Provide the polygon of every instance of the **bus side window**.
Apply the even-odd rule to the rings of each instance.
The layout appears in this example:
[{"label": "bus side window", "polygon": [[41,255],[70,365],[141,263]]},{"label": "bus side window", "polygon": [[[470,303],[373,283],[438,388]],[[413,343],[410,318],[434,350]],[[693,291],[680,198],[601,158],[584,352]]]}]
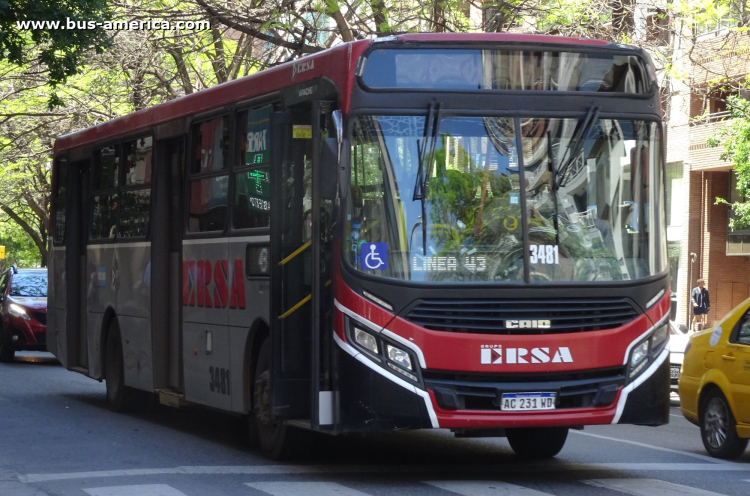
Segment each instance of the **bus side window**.
[{"label": "bus side window", "polygon": [[90,234],[90,239],[110,239],[115,237],[119,209],[118,186],[118,178],[120,162],[120,145],[112,145],[95,151],[94,156],[94,192],[92,196],[92,222]]},{"label": "bus side window", "polygon": [[122,237],[145,237],[148,233],[151,199],[152,145],[152,137],[148,136],[124,144],[124,173],[125,177],[121,199],[121,209],[118,235]]},{"label": "bus side window", "polygon": [[66,159],[59,159],[57,163],[55,193],[53,198],[54,210],[53,239],[56,244],[60,244],[64,241],[66,226],[66,213],[68,178],[68,163]]},{"label": "bus side window", "polygon": [[228,167],[227,160],[228,156],[229,132],[229,125],[228,118],[224,117],[219,117],[197,124],[193,128],[193,134],[194,152],[190,172],[194,174],[199,173],[208,173],[223,170]]},{"label": "bus side window", "polygon": [[228,193],[229,177],[228,173],[216,175],[216,171],[227,171],[228,167],[227,163],[229,142],[229,125],[227,117],[219,117],[193,125],[193,154],[190,169],[191,175],[200,174],[190,179],[188,206],[188,232],[212,232],[223,231],[226,226],[228,203]]},{"label": "bus side window", "polygon": [[236,229],[267,228],[270,224],[270,203],[271,199],[270,178],[270,116],[274,105],[267,105],[260,108],[243,111],[237,114],[235,129],[235,141],[234,186],[232,204],[232,227]]}]

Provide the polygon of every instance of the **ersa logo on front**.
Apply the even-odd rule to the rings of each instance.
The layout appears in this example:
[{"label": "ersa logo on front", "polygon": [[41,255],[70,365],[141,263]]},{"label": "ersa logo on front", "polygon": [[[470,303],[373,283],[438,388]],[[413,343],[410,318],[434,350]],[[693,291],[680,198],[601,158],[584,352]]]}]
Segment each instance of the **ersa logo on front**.
[{"label": "ersa logo on front", "polygon": [[549,347],[537,347],[529,349],[525,348],[507,348],[503,349],[503,345],[481,345],[481,354],[480,363],[484,365],[507,364],[531,364],[554,363],[573,363],[572,355],[568,347],[551,348]]}]

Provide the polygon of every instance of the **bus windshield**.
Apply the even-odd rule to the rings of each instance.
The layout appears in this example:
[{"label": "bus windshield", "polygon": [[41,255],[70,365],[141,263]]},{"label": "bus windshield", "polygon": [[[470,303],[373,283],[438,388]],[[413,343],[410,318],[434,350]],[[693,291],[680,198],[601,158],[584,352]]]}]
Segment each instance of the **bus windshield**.
[{"label": "bus windshield", "polygon": [[374,276],[413,281],[449,283],[499,281],[616,281],[642,278],[662,272],[664,263],[657,237],[664,234],[658,208],[653,208],[663,196],[663,184],[657,173],[661,160],[658,124],[641,120],[593,119],[583,127],[579,118],[534,118],[445,116],[435,126],[438,135],[431,147],[426,147],[425,116],[364,116],[353,119],[350,190],[347,202],[343,243],[344,257],[354,269]]}]

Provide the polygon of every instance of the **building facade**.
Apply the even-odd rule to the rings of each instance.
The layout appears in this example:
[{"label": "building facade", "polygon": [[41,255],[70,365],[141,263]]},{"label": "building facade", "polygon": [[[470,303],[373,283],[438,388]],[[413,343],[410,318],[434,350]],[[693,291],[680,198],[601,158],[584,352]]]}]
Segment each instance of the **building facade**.
[{"label": "building facade", "polygon": [[672,272],[673,318],[677,323],[688,324],[692,318],[690,293],[699,278],[704,278],[710,294],[711,306],[708,317],[709,326],[713,324],[750,295],[750,230],[731,231],[728,226],[732,208],[716,199],[736,200],[735,176],[730,163],[721,159],[724,147],[708,147],[707,140],[730,122],[725,99],[734,91],[727,87],[743,82],[750,66],[750,36],[740,34],[717,22],[712,29],[690,25],[672,40],[672,60],[676,71],[685,76],[670,80],[666,130],[668,206],[668,238],[670,265]]}]

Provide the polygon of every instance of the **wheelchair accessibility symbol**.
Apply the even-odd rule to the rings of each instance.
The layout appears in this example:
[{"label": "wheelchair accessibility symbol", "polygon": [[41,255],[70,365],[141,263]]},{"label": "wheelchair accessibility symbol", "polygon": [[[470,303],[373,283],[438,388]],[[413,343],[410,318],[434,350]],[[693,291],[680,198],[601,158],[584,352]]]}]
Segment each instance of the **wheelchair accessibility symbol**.
[{"label": "wheelchair accessibility symbol", "polygon": [[387,268],[387,252],[388,250],[387,243],[362,243],[360,247],[361,253],[360,257],[361,269],[364,270],[383,270]]}]

